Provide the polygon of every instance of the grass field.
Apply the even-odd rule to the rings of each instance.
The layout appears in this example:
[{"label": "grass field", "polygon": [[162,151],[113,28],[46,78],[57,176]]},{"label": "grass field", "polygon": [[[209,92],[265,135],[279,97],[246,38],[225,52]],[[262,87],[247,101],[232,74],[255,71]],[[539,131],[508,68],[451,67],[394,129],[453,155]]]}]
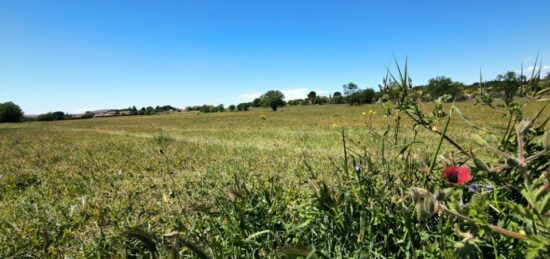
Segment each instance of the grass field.
[{"label": "grass field", "polygon": [[[354,162],[343,163],[347,154],[355,158],[367,156],[386,169],[370,170],[381,174],[373,178],[372,191],[395,193],[386,200],[369,201],[361,205],[369,211],[383,210],[379,202],[400,208],[410,206],[403,199],[408,188],[417,183],[425,183],[429,186],[444,186],[445,182],[441,175],[426,176],[427,167],[439,138],[427,129],[417,128],[416,144],[410,146],[408,164],[397,162],[399,153],[414,137],[411,121],[404,118],[401,124],[402,132],[395,144],[392,131],[382,137],[388,126],[393,127],[395,114],[385,119],[380,105],[353,106],[342,105],[290,106],[273,113],[266,109],[256,109],[246,112],[228,112],[208,114],[179,113],[151,116],[135,116],[52,122],[36,122],[0,125],[0,257],[56,257],[129,256],[133,254],[148,256],[200,256],[201,252],[215,257],[226,256],[260,257],[269,256],[300,255],[317,248],[330,257],[359,255],[349,252],[359,248],[369,257],[380,257],[393,247],[402,247],[393,254],[397,256],[420,256],[423,252],[442,257],[453,244],[420,233],[435,226],[415,223],[417,238],[406,238],[413,234],[405,225],[383,231],[385,218],[397,212],[388,207],[387,212],[376,216],[380,221],[356,222],[361,230],[365,224],[374,227],[353,241],[336,239],[338,230],[327,230],[313,201],[326,185],[330,190],[346,186],[345,167],[354,167]],[[447,133],[466,147],[489,159],[496,157],[478,147],[471,139],[471,133],[483,135],[489,142],[496,142],[506,127],[507,118],[487,106],[475,106],[470,103],[460,103],[456,106],[476,124],[486,128],[486,133],[475,130],[457,115],[453,117]],[[457,152],[444,141],[437,168],[439,172]],[[534,115],[544,102],[529,104],[526,110],[527,117]],[[170,234],[178,230],[184,241],[173,242]],[[348,151],[344,152],[341,132],[345,133]],[[399,175],[410,171],[415,172],[406,178]],[[428,111],[434,104],[421,104]],[[443,119],[437,126],[438,130],[444,127]],[[546,119],[550,114],[548,110],[541,116]],[[245,206],[241,211],[235,204]],[[387,147],[380,152],[381,144]]]}]

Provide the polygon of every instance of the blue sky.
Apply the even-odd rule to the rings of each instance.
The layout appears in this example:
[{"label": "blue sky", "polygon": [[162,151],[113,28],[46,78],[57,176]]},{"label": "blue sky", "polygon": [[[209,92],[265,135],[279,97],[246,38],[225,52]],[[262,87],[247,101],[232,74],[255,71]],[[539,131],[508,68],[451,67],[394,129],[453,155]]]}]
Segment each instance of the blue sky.
[{"label": "blue sky", "polygon": [[271,89],[283,90],[289,98],[304,97],[310,89],[323,94],[340,90],[343,84],[352,81],[362,88],[377,87],[385,73],[385,65],[389,65],[394,53],[401,60],[408,56],[413,83],[422,84],[432,77],[442,75],[467,83],[478,81],[480,67],[485,77],[490,79],[507,70],[519,70],[522,61],[531,65],[539,50],[545,64],[550,64],[550,21],[548,17],[550,1],[269,1],[94,1],[0,0],[0,102],[12,101],[20,105],[28,115],[58,110],[73,113],[97,109],[170,104],[179,107],[203,104],[236,104]]}]

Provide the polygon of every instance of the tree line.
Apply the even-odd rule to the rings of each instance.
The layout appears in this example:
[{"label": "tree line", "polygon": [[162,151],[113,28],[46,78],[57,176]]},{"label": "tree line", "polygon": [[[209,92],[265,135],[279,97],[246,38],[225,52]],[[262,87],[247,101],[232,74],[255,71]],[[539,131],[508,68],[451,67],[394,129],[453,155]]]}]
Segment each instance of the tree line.
[{"label": "tree line", "polygon": [[[234,105],[230,105],[226,108],[223,104],[215,105],[187,106],[186,111],[197,111],[205,113],[231,111],[248,111],[250,107],[259,107],[270,108],[274,111],[286,105],[309,105],[342,104],[357,105],[373,103],[379,101],[383,101],[381,92],[370,88],[361,89],[357,84],[350,82],[342,86],[342,91],[336,91],[328,96],[320,96],[315,91],[311,91],[302,99],[296,99],[285,101],[285,96],[281,91],[275,90],[268,91],[251,102],[245,102]],[[443,96],[449,96],[448,100],[461,101],[466,100],[476,95],[480,86],[479,82],[468,85],[444,76],[439,76],[430,79],[426,85],[419,85],[412,88],[412,95],[423,101],[431,101]],[[527,79],[524,75],[519,75],[513,71],[509,71],[503,74],[499,74],[495,79],[483,82],[483,86],[485,93],[494,98],[503,98],[506,102],[519,94],[518,90]],[[25,120],[51,121],[56,120],[93,118],[102,114],[87,112],[79,116],[71,115],[59,111],[42,114],[35,118],[25,118],[22,109],[12,102],[0,103],[0,122],[18,122]],[[151,115],[164,112],[179,111],[178,109],[169,105],[143,108],[137,110],[135,106],[120,110],[109,110],[110,116],[133,115]],[[550,87],[550,71],[539,84],[539,88]]]}]

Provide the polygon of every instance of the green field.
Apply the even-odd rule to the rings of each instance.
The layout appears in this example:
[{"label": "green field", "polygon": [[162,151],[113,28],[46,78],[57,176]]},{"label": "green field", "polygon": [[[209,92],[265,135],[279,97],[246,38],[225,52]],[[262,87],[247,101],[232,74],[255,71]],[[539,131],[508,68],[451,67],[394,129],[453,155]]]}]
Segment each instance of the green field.
[{"label": "green field", "polygon": [[[316,248],[329,257],[361,255],[352,252],[359,248],[366,257],[431,255],[442,256],[454,249],[453,242],[462,240],[452,235],[453,223],[446,228],[438,227],[443,221],[454,222],[449,218],[423,223],[392,218],[409,211],[414,219],[413,205],[406,199],[409,188],[421,184],[425,187],[446,186],[440,172],[450,159],[460,155],[445,141],[434,175],[427,175],[429,162],[440,138],[429,130],[417,126],[416,141],[400,156],[400,152],[414,138],[412,122],[403,116],[396,144],[394,138],[395,113],[385,118],[380,105],[351,106],[343,105],[285,107],[276,112],[260,108],[245,112],[227,112],[207,114],[185,112],[151,116],[135,116],[49,122],[0,124],[0,257],[60,257],[129,256],[133,254],[167,257],[171,255],[197,256],[197,249],[212,257],[238,256],[252,257],[305,255]],[[507,117],[486,106],[475,106],[470,103],[460,103],[456,106],[477,125],[488,130],[481,132],[471,127],[457,115],[451,121],[447,134],[488,161],[497,158],[471,141],[471,133],[482,135],[490,142],[498,142],[507,125]],[[371,199],[348,208],[365,207],[366,213],[346,219],[347,214],[331,217],[322,215],[322,206],[316,203],[324,187],[353,196],[354,186],[349,184],[356,158],[364,167],[361,173],[370,174]],[[526,107],[526,117],[533,116],[546,102],[535,102]],[[164,235],[179,230],[182,242]],[[368,167],[365,156],[372,160],[376,170]],[[490,177],[480,173],[479,180],[492,181]],[[353,241],[345,238],[348,232],[355,232]],[[443,118],[436,126],[440,131],[446,122]],[[433,104],[420,104],[425,109],[431,111]],[[547,109],[540,117],[547,118],[550,114]],[[344,152],[343,131],[348,150]],[[480,247],[490,251],[491,243]],[[514,240],[506,245],[518,246]]]}]

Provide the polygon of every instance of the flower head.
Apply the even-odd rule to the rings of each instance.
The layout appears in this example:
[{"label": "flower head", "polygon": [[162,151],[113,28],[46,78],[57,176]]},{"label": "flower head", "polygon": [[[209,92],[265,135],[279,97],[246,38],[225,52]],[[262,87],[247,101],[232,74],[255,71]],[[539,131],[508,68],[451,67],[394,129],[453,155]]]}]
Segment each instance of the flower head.
[{"label": "flower head", "polygon": [[450,183],[454,185],[462,185],[469,182],[470,181],[472,177],[470,171],[466,166],[462,166],[458,167],[454,165],[453,165],[446,168],[443,173],[444,173],[444,178]]},{"label": "flower head", "polygon": [[484,185],[484,190],[489,191],[493,191],[494,189],[495,188],[491,185],[486,185],[485,187]]},{"label": "flower head", "polygon": [[479,188],[479,186],[475,183],[471,184],[468,187],[469,191],[474,193],[477,192],[478,192]]}]

